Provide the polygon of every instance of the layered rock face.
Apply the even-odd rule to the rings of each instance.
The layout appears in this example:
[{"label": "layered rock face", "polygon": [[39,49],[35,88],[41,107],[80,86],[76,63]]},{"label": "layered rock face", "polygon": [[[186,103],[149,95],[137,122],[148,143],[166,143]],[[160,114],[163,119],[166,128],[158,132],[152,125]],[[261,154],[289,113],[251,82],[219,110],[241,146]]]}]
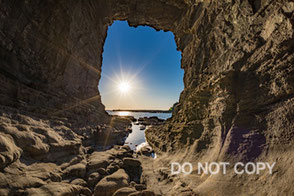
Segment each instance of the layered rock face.
[{"label": "layered rock face", "polygon": [[293,183],[293,178],[289,176],[293,169],[291,163],[293,159],[293,139],[294,73],[294,41],[293,36],[294,28],[293,1],[240,1],[212,2],[204,1],[193,6],[185,13],[179,25],[186,34],[178,37],[181,41],[177,43],[182,53],[182,67],[185,71],[184,81],[185,88],[181,95],[179,104],[168,123],[147,131],[147,139],[156,152],[164,154],[164,152],[175,153],[171,160],[182,162],[189,161],[195,164],[199,162],[225,161],[230,163],[256,161],[276,162],[275,175],[247,176],[240,177],[229,171],[230,174],[224,175],[200,176],[186,180],[186,184],[194,184],[192,189],[194,193],[212,195],[237,195],[241,194],[266,195],[292,195],[294,191],[289,185]]},{"label": "layered rock face", "polygon": [[[167,125],[162,127],[162,138],[158,140],[170,140],[167,144],[158,144],[151,141],[156,139],[157,135],[152,138],[151,130],[149,140],[160,151],[174,151],[194,144],[194,152],[200,152],[212,144],[222,148],[218,150],[228,150],[230,154],[235,154],[245,140],[251,140],[254,148],[263,146],[265,149],[269,141],[283,141],[284,148],[292,142],[289,136],[293,134],[290,127],[281,127],[277,124],[292,124],[291,117],[293,90],[293,2],[279,1],[272,2],[260,1],[235,1],[237,2],[217,3],[207,2],[198,4],[191,8],[181,20],[182,29],[186,29],[187,35],[181,36],[181,40],[186,40],[186,42],[178,42],[182,55],[182,67],[185,71],[184,81],[185,87],[180,99],[180,103],[175,110],[173,117]],[[252,158],[260,155],[254,153],[255,149],[246,148],[243,158]],[[285,112],[277,115],[281,110]],[[273,118],[274,113],[278,119]]]},{"label": "layered rock face", "polygon": [[[185,88],[181,95],[179,104],[176,108],[171,119],[164,125],[151,129],[147,133],[147,140],[158,154],[173,154],[176,159],[179,151],[186,159],[204,161],[238,161],[261,160],[278,162],[276,174],[271,176],[264,176],[256,182],[254,176],[243,179],[228,175],[221,178],[228,183],[221,184],[218,176],[198,178],[190,189],[199,194],[213,194],[228,195],[248,191],[248,186],[253,194],[293,193],[291,174],[294,170],[289,166],[293,160],[293,116],[294,107],[293,94],[294,78],[293,1],[280,0],[276,1],[256,0],[217,1],[179,0],[108,0],[32,1],[0,0],[0,53],[1,65],[0,69],[1,139],[1,175],[9,174],[13,176],[13,168],[25,168],[36,161],[58,163],[58,157],[83,156],[85,149],[82,142],[94,137],[97,126],[106,133],[116,132],[109,117],[104,110],[97,87],[100,78],[103,47],[108,27],[115,20],[127,20],[131,26],[147,25],[159,30],[172,31],[179,50],[182,52],[182,67],[185,71],[184,80]],[[34,183],[18,186],[24,189],[48,186],[45,181],[59,182],[61,178],[54,176],[35,179]],[[7,192],[8,181],[2,181],[0,187],[3,194]],[[78,189],[64,185],[62,191]],[[53,169],[62,169],[54,166],[50,173],[55,173]],[[79,189],[75,193],[88,190]],[[60,164],[69,160],[60,160]]]}]

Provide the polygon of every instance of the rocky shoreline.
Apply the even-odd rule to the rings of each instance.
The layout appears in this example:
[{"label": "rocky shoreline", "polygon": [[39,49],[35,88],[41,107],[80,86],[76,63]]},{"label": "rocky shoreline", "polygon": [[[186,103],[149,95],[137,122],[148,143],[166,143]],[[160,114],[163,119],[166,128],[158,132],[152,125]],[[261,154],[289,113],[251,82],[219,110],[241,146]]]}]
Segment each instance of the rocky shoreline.
[{"label": "rocky shoreline", "polygon": [[46,120],[36,117],[31,117],[10,111],[7,107],[5,112],[0,117],[0,150],[0,195],[92,195],[98,196],[141,195],[156,195],[151,191],[149,191],[142,175],[143,171],[139,157],[144,156],[149,156],[147,148],[139,153],[134,152],[129,146],[123,145],[126,137],[129,133],[129,127],[131,122],[130,118],[116,116],[112,117],[110,125],[103,124],[92,128],[84,129],[79,130],[71,127],[69,121],[67,124],[65,119],[50,119]]}]

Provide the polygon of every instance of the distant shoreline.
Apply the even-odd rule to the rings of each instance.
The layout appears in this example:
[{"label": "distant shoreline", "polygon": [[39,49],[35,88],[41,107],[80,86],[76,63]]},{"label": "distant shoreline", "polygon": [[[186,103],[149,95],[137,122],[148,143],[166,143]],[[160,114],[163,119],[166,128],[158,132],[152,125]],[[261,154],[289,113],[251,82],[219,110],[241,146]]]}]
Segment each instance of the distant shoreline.
[{"label": "distant shoreline", "polygon": [[172,113],[172,111],[166,110],[136,110],[128,109],[124,110],[120,109],[116,109],[114,110],[108,110],[106,111],[119,112],[141,112],[156,113]]}]

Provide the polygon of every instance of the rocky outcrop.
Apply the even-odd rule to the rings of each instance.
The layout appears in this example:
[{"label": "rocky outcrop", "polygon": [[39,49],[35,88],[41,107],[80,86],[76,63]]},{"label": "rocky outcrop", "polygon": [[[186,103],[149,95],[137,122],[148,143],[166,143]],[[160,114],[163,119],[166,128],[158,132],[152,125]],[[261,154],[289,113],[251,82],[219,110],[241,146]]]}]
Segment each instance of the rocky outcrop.
[{"label": "rocky outcrop", "polygon": [[95,190],[95,195],[99,196],[100,195],[111,196],[119,189],[123,187],[127,187],[128,185],[129,177],[122,168],[111,175],[104,178],[96,185]]},{"label": "rocky outcrop", "polygon": [[[195,152],[199,153],[211,146],[217,146],[219,153],[223,152],[231,155],[240,153],[240,147],[246,145],[247,140],[251,141],[253,149],[247,148],[243,158],[255,158],[265,149],[261,149],[254,154],[255,148],[265,148],[273,134],[275,128],[269,125],[273,120],[289,124],[289,118],[280,118],[282,114],[278,115],[280,120],[274,120],[269,117],[270,113],[278,110],[282,107],[292,108],[293,86],[293,39],[293,2],[281,1],[270,2],[262,1],[237,1],[233,3],[215,3],[210,2],[198,3],[191,11],[186,13],[180,24],[190,25],[188,29],[190,30],[189,42],[182,49],[182,66],[185,71],[185,89],[181,95],[180,102],[175,109],[173,117],[170,122],[158,129],[150,130],[148,136],[150,142],[157,151],[172,151],[189,146],[193,146]],[[288,134],[292,132],[290,126],[281,131]],[[292,141],[288,140],[284,147],[288,146]],[[286,140],[280,135],[277,139]],[[158,142],[164,140],[170,142]]]},{"label": "rocky outcrop", "polygon": [[[116,146],[110,150],[93,153],[90,157],[81,153],[78,155],[66,157],[63,164],[50,162],[35,162],[27,157],[20,158],[4,168],[0,173],[0,194],[3,195],[81,195],[111,195],[119,189],[123,187],[132,187],[129,183],[132,178],[132,174],[136,173],[135,169],[126,172],[123,168],[125,168],[124,159],[129,157],[134,163],[135,159],[130,158],[133,156],[132,152],[129,147],[123,146]],[[132,185],[135,187],[145,186],[133,182]],[[141,171],[138,170],[136,176],[140,176]],[[139,189],[133,192],[143,191]],[[136,163],[140,163],[137,159]]]},{"label": "rocky outcrop", "polygon": [[164,124],[164,122],[165,120],[157,118],[159,117],[153,116],[151,117],[147,117],[141,118],[138,119],[138,123],[145,126],[150,125],[159,125]]},{"label": "rocky outcrop", "polygon": [[[182,52],[182,67],[185,71],[184,80],[185,88],[173,113],[173,117],[163,125],[148,129],[147,134],[148,141],[158,155],[170,154],[164,160],[165,164],[171,159],[206,161],[245,161],[254,160],[277,161],[276,174],[271,176],[240,178],[232,175],[195,178],[186,189],[201,195],[234,195],[238,194],[269,195],[283,194],[290,195],[294,194],[291,164],[293,160],[293,116],[294,106],[293,89],[294,83],[293,56],[293,16],[294,6],[292,1],[282,0],[273,1],[255,0],[218,1],[178,0],[111,0],[29,1],[1,0],[0,5],[0,98],[0,127],[1,131],[0,138],[0,195],[28,193],[33,194],[88,194],[88,189],[65,181],[66,185],[57,183],[72,171],[80,178],[85,175],[84,161],[86,154],[119,141],[125,134],[119,127],[114,127],[110,118],[104,110],[97,87],[100,78],[103,47],[108,27],[115,20],[127,20],[131,26],[147,25],[159,30],[172,31],[179,50]],[[35,173],[30,171],[37,170],[42,162],[53,164],[48,170]],[[181,184],[175,184],[174,188],[162,189],[177,195]],[[96,166],[95,153],[91,157],[90,168]],[[90,181],[95,183],[100,177],[93,174]],[[14,181],[19,174],[26,174],[27,177]],[[54,171],[68,168],[64,174]],[[115,171],[113,164],[107,171]],[[97,144],[94,138],[102,138]]]},{"label": "rocky outcrop", "polygon": [[[239,195],[241,192],[245,194],[286,195],[294,193],[294,189],[287,186],[292,183],[292,178],[282,169],[291,167],[289,155],[293,155],[293,126],[293,104],[294,100],[293,81],[294,72],[293,65],[294,60],[293,17],[293,1],[233,1],[226,3],[213,3],[208,1],[194,6],[185,15],[180,24],[187,25],[189,34],[184,36],[188,41],[183,45],[179,45],[182,52],[182,66],[185,71],[184,81],[185,88],[181,95],[180,101],[173,113],[173,117],[164,125],[147,130],[147,140],[157,153],[174,153],[173,158],[165,160],[199,162],[225,161],[232,163],[239,161],[259,161],[276,162],[276,175],[258,176],[256,182],[253,176],[242,177],[231,175],[204,176],[200,179],[191,177],[185,183],[193,183],[192,192],[205,195]],[[277,179],[284,179],[284,183]],[[174,183],[172,187],[178,187]],[[277,194],[276,190],[282,192]],[[181,149],[181,154],[177,153]]]}]

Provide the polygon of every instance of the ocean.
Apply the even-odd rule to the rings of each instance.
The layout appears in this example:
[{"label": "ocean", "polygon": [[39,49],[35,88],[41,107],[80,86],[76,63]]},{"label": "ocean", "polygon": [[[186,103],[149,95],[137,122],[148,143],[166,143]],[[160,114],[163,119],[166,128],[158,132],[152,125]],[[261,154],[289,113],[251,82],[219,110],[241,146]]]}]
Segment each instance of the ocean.
[{"label": "ocean", "polygon": [[[140,130],[140,126],[135,124],[136,123],[132,123],[132,133],[130,133],[126,139],[125,143],[130,146],[130,148],[134,150],[138,150],[141,146],[146,145],[145,132],[146,129],[148,129],[148,125],[145,130]],[[163,119],[165,120],[171,117],[173,115],[170,113],[157,113],[143,112],[139,112],[121,111],[107,111],[110,115],[129,116],[133,116],[137,119],[141,117],[150,117],[155,116],[159,118],[159,119]]]}]

